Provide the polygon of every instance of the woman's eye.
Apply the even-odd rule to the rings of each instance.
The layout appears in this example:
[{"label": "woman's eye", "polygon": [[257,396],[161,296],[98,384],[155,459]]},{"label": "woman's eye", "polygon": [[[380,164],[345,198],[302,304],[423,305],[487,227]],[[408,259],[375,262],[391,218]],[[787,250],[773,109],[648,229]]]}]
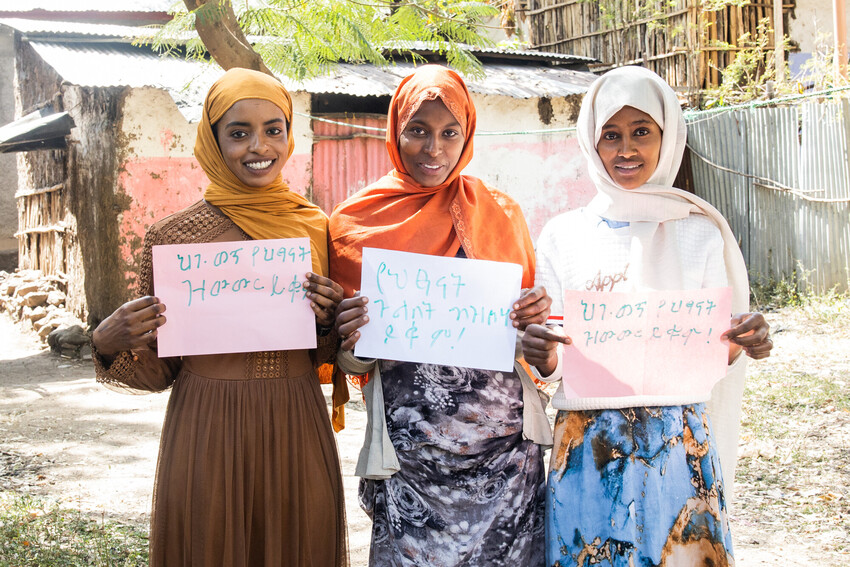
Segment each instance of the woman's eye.
[{"label": "woman's eye", "polygon": [[238,139],[245,137],[247,134],[243,131],[239,130],[235,130],[230,133],[230,137]]},{"label": "woman's eye", "polygon": [[602,136],[604,140],[616,140],[618,137],[616,133],[612,132],[605,132]]},{"label": "woman's eye", "polygon": [[451,138],[459,136],[460,134],[458,131],[454,130],[447,130],[443,132],[443,136]]},{"label": "woman's eye", "polygon": [[411,127],[409,130],[410,133],[416,136],[420,136],[425,135],[425,131],[423,128],[419,127]]},{"label": "woman's eye", "polygon": [[267,132],[268,135],[273,136],[277,136],[281,134],[282,133],[282,129],[276,127],[274,128],[270,128]]},{"label": "woman's eye", "polygon": [[650,134],[650,133],[649,129],[645,128],[639,128],[639,129],[635,131],[635,135],[638,136],[645,136]]}]

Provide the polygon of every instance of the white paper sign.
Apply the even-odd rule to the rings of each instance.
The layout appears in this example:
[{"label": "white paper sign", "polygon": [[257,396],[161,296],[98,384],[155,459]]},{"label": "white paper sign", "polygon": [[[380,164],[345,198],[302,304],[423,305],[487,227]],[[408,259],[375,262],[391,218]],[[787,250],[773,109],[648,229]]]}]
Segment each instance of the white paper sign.
[{"label": "white paper sign", "polygon": [[369,322],[360,329],[361,335],[355,347],[355,354],[360,357],[436,364],[493,370],[509,371],[513,369],[516,333],[509,317],[513,304],[521,294],[522,267],[517,264],[426,255],[364,247],[362,256],[361,295],[369,299],[368,308]]}]

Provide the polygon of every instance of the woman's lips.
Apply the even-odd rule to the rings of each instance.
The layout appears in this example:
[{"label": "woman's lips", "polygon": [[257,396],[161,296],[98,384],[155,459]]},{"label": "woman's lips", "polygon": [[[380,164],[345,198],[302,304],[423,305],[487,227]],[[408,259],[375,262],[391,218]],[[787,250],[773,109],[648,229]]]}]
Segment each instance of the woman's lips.
[{"label": "woman's lips", "polygon": [[245,162],[244,165],[250,170],[259,172],[267,169],[271,167],[274,162],[273,158],[268,160]]}]

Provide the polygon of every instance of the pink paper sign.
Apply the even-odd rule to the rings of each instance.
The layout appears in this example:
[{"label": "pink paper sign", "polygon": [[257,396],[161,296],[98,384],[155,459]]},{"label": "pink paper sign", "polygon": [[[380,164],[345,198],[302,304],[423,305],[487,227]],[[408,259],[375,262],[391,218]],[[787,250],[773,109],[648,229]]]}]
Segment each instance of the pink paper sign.
[{"label": "pink paper sign", "polygon": [[167,322],[158,331],[157,343],[159,357],[186,355],[304,349],[316,348],[315,317],[302,286],[307,272],[312,270],[309,238],[282,239],[153,246],[152,251],[155,295],[165,304]]},{"label": "pink paper sign", "polygon": [[574,343],[564,348],[563,381],[566,398],[639,396],[643,395],[688,397],[707,395],[714,384],[726,375],[728,359],[728,343],[719,338],[729,328],[731,316],[731,288],[697,290],[621,293],[566,291],[564,306],[564,329]]}]

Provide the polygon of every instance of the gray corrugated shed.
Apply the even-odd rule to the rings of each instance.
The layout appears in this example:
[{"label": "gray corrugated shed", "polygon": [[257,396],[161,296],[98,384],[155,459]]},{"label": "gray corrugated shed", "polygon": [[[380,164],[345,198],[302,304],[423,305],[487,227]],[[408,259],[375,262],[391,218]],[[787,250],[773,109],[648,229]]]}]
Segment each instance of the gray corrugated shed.
[{"label": "gray corrugated shed", "polygon": [[[211,77],[221,73],[216,67],[195,61],[189,61],[173,57],[161,57],[143,48],[121,45],[91,45],[34,41],[30,44],[66,81],[83,86],[155,86],[186,93],[182,98],[188,103],[196,99],[192,92],[205,93]],[[485,79],[470,79],[467,84],[472,92],[490,95],[500,95],[520,98],[568,96],[585,92],[595,78],[591,73],[540,66],[496,64],[485,64]],[[340,64],[332,75],[297,83],[284,78],[284,83],[293,91],[371,96],[391,95],[401,78],[411,73],[414,68],[412,63],[399,63],[383,68],[370,65]],[[199,88],[185,90],[190,81]]]},{"label": "gray corrugated shed", "polygon": [[[168,91],[186,117],[196,121],[208,86],[221,74],[221,69],[214,65],[172,57],[161,57],[142,47],[135,47],[128,44],[84,43],[57,41],[38,41],[30,39],[29,43],[42,58],[68,83],[91,87],[110,87],[117,86],[162,88]],[[585,92],[596,76],[590,73],[539,65],[514,65],[488,62],[484,65],[486,77],[482,79],[469,79],[467,83],[471,92],[486,95],[499,95],[517,98],[552,97],[569,96]],[[415,67],[410,63],[398,63],[384,68],[371,65],[340,64],[332,74],[298,83],[284,78],[283,83],[293,92],[344,94],[356,96],[390,96],[402,78],[412,72]]]},{"label": "gray corrugated shed", "polygon": [[144,48],[134,47],[130,45],[80,44],[71,44],[31,41],[30,45],[47,64],[54,69],[63,80],[71,84],[88,87],[153,87],[165,89],[172,97],[180,110],[191,120],[197,119],[205,95],[210,85],[222,73],[219,67],[205,63],[172,57],[161,57]]},{"label": "gray corrugated shed", "polygon": [[[0,19],[0,25],[6,25],[25,35],[31,40],[41,41],[74,40],[82,42],[105,39],[124,40],[129,41],[133,39],[151,36],[155,32],[155,28],[147,28],[119,25],[97,24],[16,18]],[[549,63],[556,65],[584,66],[595,61],[593,58],[568,54],[510,49],[497,47],[470,47],[470,51],[480,58],[491,59],[499,59],[503,64],[516,59],[534,64]],[[387,47],[388,52],[395,47],[416,51],[425,54],[438,52],[438,45],[424,42],[405,42]],[[251,41],[258,41],[262,38],[252,36]]]}]

